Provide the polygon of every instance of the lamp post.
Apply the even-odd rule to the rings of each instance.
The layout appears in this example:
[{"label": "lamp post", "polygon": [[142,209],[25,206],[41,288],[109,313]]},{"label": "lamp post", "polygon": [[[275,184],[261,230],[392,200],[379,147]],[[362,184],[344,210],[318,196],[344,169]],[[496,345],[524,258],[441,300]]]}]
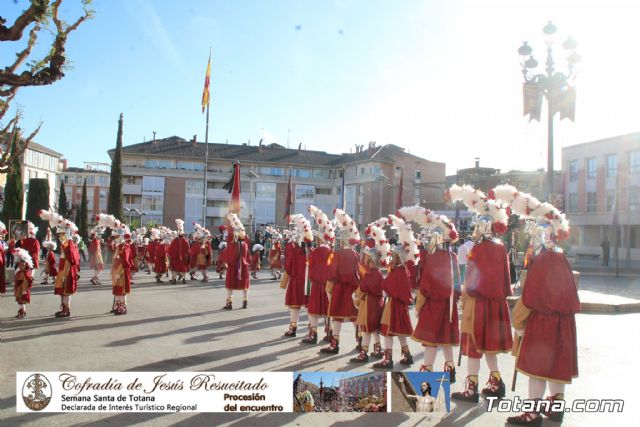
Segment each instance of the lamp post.
[{"label": "lamp post", "polygon": [[[543,33],[547,36],[547,55],[545,65],[545,73],[534,73],[534,69],[538,67],[538,62],[532,55],[533,50],[525,40],[522,45],[517,51],[521,57],[522,72],[525,84],[525,105],[527,101],[527,89],[531,89],[534,93],[529,96],[539,97],[543,96],[547,99],[548,115],[548,146],[546,198],[550,201],[550,196],[553,191],[554,168],[553,145],[553,120],[555,115],[559,110],[560,104],[569,101],[566,95],[567,91],[574,91],[570,82],[575,78],[574,67],[581,59],[576,51],[577,43],[573,38],[569,37],[561,46],[570,53],[567,58],[568,70],[566,74],[555,70],[553,56],[553,36],[558,29],[550,20],[543,29]],[[530,113],[533,119],[534,112],[525,110],[525,114]],[[572,118],[573,112],[567,113],[566,117]],[[535,117],[539,120],[539,106]],[[561,111],[561,119],[565,115]],[[572,103],[576,102],[574,97]]]}]

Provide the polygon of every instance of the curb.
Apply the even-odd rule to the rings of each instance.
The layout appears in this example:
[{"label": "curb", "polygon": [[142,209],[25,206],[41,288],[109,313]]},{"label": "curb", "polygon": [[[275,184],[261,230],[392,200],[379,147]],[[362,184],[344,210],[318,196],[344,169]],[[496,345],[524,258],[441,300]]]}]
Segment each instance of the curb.
[{"label": "curb", "polygon": [[[640,313],[640,302],[615,304],[609,304],[590,302],[581,302],[581,314],[615,314],[636,313]],[[513,296],[506,298],[511,309],[513,308],[519,297]]]}]

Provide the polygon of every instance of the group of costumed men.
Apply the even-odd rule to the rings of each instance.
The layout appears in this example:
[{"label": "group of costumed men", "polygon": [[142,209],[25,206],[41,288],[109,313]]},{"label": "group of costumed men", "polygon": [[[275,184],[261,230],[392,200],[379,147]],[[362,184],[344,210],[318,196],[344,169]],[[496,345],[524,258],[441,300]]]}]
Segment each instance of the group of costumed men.
[{"label": "group of costumed men", "polygon": [[[498,186],[487,195],[471,186],[454,186],[447,191],[451,201],[462,201],[476,216],[472,238],[475,243],[469,254],[465,278],[462,284],[457,259],[450,246],[458,240],[458,233],[449,218],[418,206],[405,207],[368,225],[363,242],[354,220],[342,210],[335,208],[333,221],[316,206],[309,206],[309,216],[317,229],[301,214],[290,215],[290,230],[284,230],[285,258],[281,287],[285,290],[285,305],[290,309],[290,324],[283,337],[296,337],[301,308],[307,307],[309,329],[301,344],[318,344],[318,323],[324,318],[326,346],[319,351],[325,354],[338,354],[343,322],[351,322],[355,325],[358,355],[349,362],[360,364],[368,363],[370,357],[380,360],[372,368],[393,369],[393,337],[397,337],[401,347],[401,365],[413,365],[413,359],[406,341],[409,336],[424,347],[424,358],[419,371],[432,371],[439,347],[443,351],[445,372],[449,372],[451,384],[457,380],[452,348],[459,345],[462,355],[467,356],[467,375],[464,391],[452,393],[453,399],[478,403],[480,395],[502,398],[507,393],[498,366],[497,354],[511,352],[516,356],[516,369],[529,377],[529,398],[539,400],[539,408],[507,419],[510,424],[541,425],[543,415],[559,422],[563,417],[564,386],[578,375],[575,314],[581,311],[576,282],[568,261],[557,243],[569,237],[569,223],[558,209],[508,185]],[[528,265],[521,277],[522,296],[510,314],[507,298],[513,294],[507,252],[498,237],[506,232],[511,211],[527,224],[525,229],[530,238]],[[478,386],[480,360],[484,357],[489,369],[489,379],[481,393]],[[413,304],[417,320],[414,328],[408,312]],[[421,231],[415,236],[410,223],[417,224]],[[552,395],[542,400],[547,384]],[[462,307],[462,319],[458,318],[458,301]],[[394,236],[387,238],[387,227]]]}]

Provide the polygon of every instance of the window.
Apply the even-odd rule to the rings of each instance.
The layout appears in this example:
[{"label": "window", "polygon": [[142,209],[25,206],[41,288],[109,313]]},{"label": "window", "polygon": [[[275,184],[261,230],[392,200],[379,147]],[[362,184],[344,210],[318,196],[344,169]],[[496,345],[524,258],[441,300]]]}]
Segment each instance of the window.
[{"label": "window", "polygon": [[284,176],[284,170],[283,168],[271,167],[260,167],[258,173],[259,175],[280,176]]},{"label": "window", "polygon": [[606,211],[610,212],[611,211],[612,211],[614,206],[615,200],[615,190],[607,190],[606,203]]},{"label": "window", "polygon": [[589,212],[596,212],[597,209],[596,192],[587,192],[587,200],[586,211]]},{"label": "window", "polygon": [[162,211],[162,207],[163,197],[161,196],[143,196],[142,201],[142,211]]},{"label": "window", "polygon": [[256,183],[256,199],[264,199],[275,200],[276,196],[276,183]]},{"label": "window", "polygon": [[416,170],[415,173],[415,179],[421,179],[421,170]]},{"label": "window", "polygon": [[331,195],[331,188],[316,188],[316,194],[321,195]]},{"label": "window", "polygon": [[296,185],[295,190],[295,196],[296,200],[307,201],[313,201],[315,196],[315,187],[312,185]]},{"label": "window", "polygon": [[292,176],[298,177],[309,178],[312,176],[312,171],[308,169],[293,169],[292,172]]},{"label": "window", "polygon": [[327,171],[320,169],[314,169],[313,172],[313,177],[319,178],[324,177],[328,177],[328,171]]},{"label": "window", "polygon": [[381,170],[380,166],[374,166],[370,168],[370,173],[375,176],[380,176],[381,174]]},{"label": "window", "polygon": [[414,190],[414,201],[417,205],[418,204],[421,202],[420,195],[420,189],[419,187],[415,187]]},{"label": "window", "polygon": [[[135,204],[139,204],[140,202],[139,196],[125,194],[124,197],[124,203],[128,205]],[[102,198],[102,192],[103,190],[101,190],[101,200]],[[106,197],[106,190],[103,191],[105,191],[105,199]]]},{"label": "window", "polygon": [[578,194],[576,193],[571,193],[569,194],[568,203],[568,212],[572,212],[574,213],[578,211]]},{"label": "window", "polygon": [[638,151],[633,151],[629,153],[629,174],[640,174],[640,150],[636,150]]},{"label": "window", "polygon": [[194,162],[178,161],[177,164],[177,169],[181,169],[197,171],[203,171],[204,169],[204,164],[200,162]]},{"label": "window", "polygon": [[203,191],[203,181],[199,180],[187,180],[186,183],[186,189],[185,194],[190,195],[196,195],[202,197]]},{"label": "window", "polygon": [[578,177],[578,162],[577,160],[573,160],[569,162],[569,180],[572,181],[577,181]]},{"label": "window", "polygon": [[366,168],[362,167],[360,169],[360,175],[364,175],[365,173],[365,169]]},{"label": "window", "polygon": [[136,183],[136,177],[134,176],[127,176],[126,178],[125,176],[126,182],[126,184],[131,185],[135,185]]},{"label": "window", "polygon": [[162,193],[164,189],[164,177],[143,176],[143,192],[149,192]]},{"label": "window", "polygon": [[640,209],[640,191],[638,190],[633,190],[629,192],[629,210],[632,211],[639,211]]},{"label": "window", "polygon": [[225,184],[224,182],[216,182],[208,181],[207,184],[207,189],[222,189]]},{"label": "window", "polygon": [[69,177],[68,175],[64,175],[63,178],[63,180],[65,184],[69,184]]},{"label": "window", "polygon": [[95,177],[94,175],[90,175],[85,178],[87,185],[95,185]]},{"label": "window", "polygon": [[586,160],[587,172],[587,179],[595,179],[596,177],[596,159],[594,158],[590,158]]},{"label": "window", "polygon": [[148,168],[168,169],[172,168],[173,163],[171,160],[165,159],[146,159],[145,162],[145,167]]},{"label": "window", "polygon": [[607,155],[607,177],[613,177],[617,176],[617,155],[615,154],[610,154],[612,155]]}]

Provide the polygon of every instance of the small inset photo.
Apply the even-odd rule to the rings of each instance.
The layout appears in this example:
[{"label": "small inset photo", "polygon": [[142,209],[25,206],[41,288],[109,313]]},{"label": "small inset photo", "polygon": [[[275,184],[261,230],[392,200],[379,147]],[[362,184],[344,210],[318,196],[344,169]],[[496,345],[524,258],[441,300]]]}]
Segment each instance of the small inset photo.
[{"label": "small inset photo", "polygon": [[387,374],[383,372],[371,372],[367,373],[357,372],[294,372],[293,395],[293,404],[294,412],[387,412]]},{"label": "small inset photo", "polygon": [[395,372],[391,374],[391,390],[392,412],[434,412],[445,413],[450,411],[450,385],[448,372]]}]

